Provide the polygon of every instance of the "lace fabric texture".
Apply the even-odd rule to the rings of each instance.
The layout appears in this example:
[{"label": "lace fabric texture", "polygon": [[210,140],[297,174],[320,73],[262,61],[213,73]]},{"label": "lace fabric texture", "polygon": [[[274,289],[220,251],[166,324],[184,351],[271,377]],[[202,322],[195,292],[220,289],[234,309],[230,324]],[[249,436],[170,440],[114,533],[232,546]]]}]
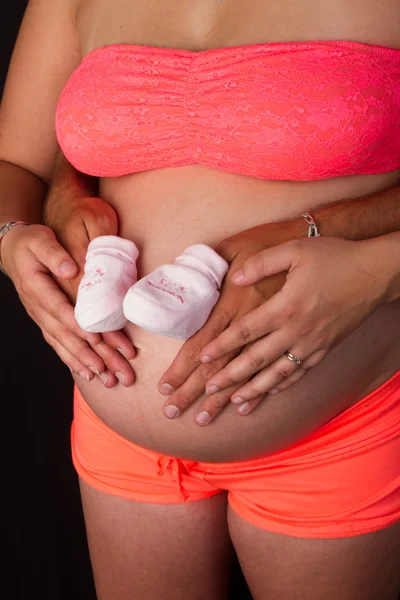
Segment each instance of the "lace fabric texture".
[{"label": "lace fabric texture", "polygon": [[400,168],[400,50],[348,41],[306,42],[256,44],[207,50],[202,52],[128,44],[115,44],[98,48],[86,55],[67,83],[60,97],[56,113],[56,130],[59,143],[68,160],[81,172],[100,177],[113,177],[157,168],[201,164],[225,171],[271,180],[317,180],[347,175],[381,173]]}]

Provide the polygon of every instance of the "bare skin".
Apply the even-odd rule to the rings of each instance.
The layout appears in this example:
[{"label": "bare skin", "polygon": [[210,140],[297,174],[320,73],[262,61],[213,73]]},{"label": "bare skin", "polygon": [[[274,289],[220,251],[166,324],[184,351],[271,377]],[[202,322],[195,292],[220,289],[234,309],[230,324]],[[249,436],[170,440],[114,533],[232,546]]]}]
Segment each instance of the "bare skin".
[{"label": "bare skin", "polygon": [[[307,375],[307,385],[301,384],[260,405],[254,418],[238,419],[233,407],[226,408],[222,417],[200,431],[193,421],[193,413],[201,400],[177,420],[170,423],[161,412],[164,400],[157,387],[160,377],[169,366],[181,346],[179,342],[152,334],[129,324],[126,331],[138,353],[132,364],[137,378],[132,388],[105,390],[100,382],[76,381],[85,398],[102,420],[131,441],[160,452],[195,460],[218,461],[239,460],[271,452],[292,443],[368,393],[396,371],[400,353],[393,344],[400,331],[396,326],[398,306],[388,305],[378,311],[362,326],[345,340],[326,360]],[[266,181],[223,172],[200,165],[159,169],[100,181],[99,195],[112,205],[119,217],[120,235],[134,240],[140,250],[139,277],[151,272],[156,266],[171,261],[187,245],[198,242],[215,246],[226,237],[263,223],[296,218],[306,210],[311,212],[322,204],[367,194],[399,184],[399,172],[370,176],[360,176],[313,182]],[[397,15],[394,3],[392,19],[386,16],[378,30],[369,26],[381,11],[377,3],[370,3],[370,12],[363,10],[363,20],[355,19],[359,7],[356,3],[338,10],[335,19],[331,19],[329,3],[318,4],[316,17],[313,3],[306,4],[301,10],[285,3],[277,9],[260,2],[239,3],[234,11],[232,3],[210,3],[194,8],[192,3],[137,3],[134,23],[125,31],[129,2],[120,2],[113,6],[112,15],[107,10],[107,2],[90,0],[79,3],[78,30],[83,55],[102,45],[124,42],[200,51],[210,48],[270,41],[344,38],[396,47],[400,42],[391,22]],[[326,381],[335,380],[327,393]],[[314,394],[310,401],[308,390],[311,384]],[[285,32],[279,24],[285,21]],[[307,18],[311,12],[316,20]],[[348,22],[354,22],[350,32]]]},{"label": "bare skin", "polygon": [[[100,417],[127,438],[161,452],[208,460],[230,460],[270,451],[290,443],[309,428],[314,429],[327,418],[326,407],[342,410],[374,388],[397,370],[400,351],[393,343],[400,333],[398,304],[381,309],[343,343],[311,374],[314,393],[311,399],[302,383],[263,404],[247,419],[239,419],[231,406],[208,428],[197,430],[190,410],[176,421],[166,423],[160,411],[163,401],[157,393],[157,381],[180,347],[179,343],[161,338],[131,326],[126,329],[138,351],[134,364],[137,379],[132,390],[116,389],[111,400],[99,384],[79,385],[88,401]],[[399,173],[311,183],[257,181],[195,165],[171,170],[166,169],[100,182],[100,195],[111,203],[119,214],[121,235],[134,239],[141,250],[140,275],[148,273],[159,264],[169,261],[194,239],[213,245],[230,235],[263,222],[293,218],[326,202],[366,194],[399,182]],[[96,2],[83,2],[79,27],[81,38],[87,40],[83,53],[97,46],[121,41],[194,50],[269,41],[324,38],[346,38],[400,48],[400,38],[394,23],[399,14],[395,3],[391,3],[392,16],[377,3],[369,3],[369,10],[357,3],[342,5],[332,16],[330,3],[272,4],[266,7],[264,2],[241,2],[235,7],[229,2],[201,4],[195,7],[192,3],[137,3],[136,26],[120,30],[128,3],[116,4],[111,19],[107,11],[95,13]],[[394,600],[400,583],[395,566],[399,545],[398,527],[352,540],[312,540],[292,539],[255,529],[230,511],[230,533],[255,599],[322,598],[372,599],[380,597]],[[84,497],[89,518],[103,495],[99,492],[85,490]],[[157,591],[147,592],[147,598],[162,597],[171,584],[158,568],[163,586]],[[137,514],[137,507],[127,504],[122,510],[121,531],[127,519]],[[219,509],[204,501],[197,503],[199,514],[206,509],[212,520]],[[153,506],[149,514],[164,513],[168,524],[172,511],[167,507]],[[184,525],[188,507],[179,506],[175,516],[177,527],[181,517]],[[181,573],[187,572],[193,558],[180,555]],[[198,577],[212,583],[213,572],[205,565]],[[99,575],[110,556],[106,554],[95,561]],[[150,579],[155,565],[148,554],[146,564]],[[101,585],[110,590],[114,579],[106,576]],[[310,569],[321,574],[310,587]],[[333,395],[327,393],[327,381],[335,382]],[[196,597],[198,585],[192,577],[192,597]],[[150,542],[160,544],[159,533],[155,532]],[[121,500],[115,499],[109,502],[121,510]],[[204,590],[202,597],[213,598],[212,591]],[[193,545],[199,539],[196,532],[192,536]],[[169,551],[181,552],[178,544]],[[112,597],[105,591],[100,600]],[[182,597],[175,588],[173,598]],[[168,222],[168,237],[163,233]],[[121,598],[128,598],[126,588]],[[383,554],[377,548],[387,548]],[[285,423],[283,430],[277,423]]]},{"label": "bare skin", "polygon": [[[399,302],[393,302],[375,311],[360,327],[330,353],[302,382],[264,403],[249,417],[241,420],[230,405],[211,426],[201,429],[195,425],[190,410],[177,421],[167,421],[160,410],[165,400],[157,390],[158,381],[179,350],[180,343],[129,326],[125,330],[138,352],[132,363],[136,378],[133,387],[106,390],[99,381],[77,382],[90,406],[104,422],[128,439],[159,452],[197,460],[218,461],[240,460],[282,449],[319,426],[381,384],[399,368],[400,348],[394,343],[400,334]],[[144,172],[120,178],[100,180],[99,194],[117,210],[121,235],[135,240],[140,250],[139,277],[170,261],[187,245],[198,242],[215,246],[224,238],[262,223],[293,219],[328,202],[365,195],[400,184],[400,173],[353,177],[309,183],[277,182],[256,179],[195,165]],[[68,30],[73,48],[80,48],[80,58],[97,47],[113,43],[131,43],[200,51],[210,48],[279,41],[326,39],[345,39],[400,48],[398,28],[400,9],[397,2],[355,1],[333,5],[329,2],[269,3],[261,1],[154,2],[121,0],[111,4],[106,0],[80,0],[77,9],[77,31]],[[221,600],[227,589],[221,581],[229,563],[230,542],[226,526],[226,503],[225,496],[178,506],[141,504],[106,495],[80,483],[89,541],[99,600],[163,599],[168,589],[172,598],[208,598]],[[349,540],[305,540],[276,535],[249,526],[238,515],[229,514],[229,532],[255,599],[323,598],[375,599],[394,600],[400,584],[396,563],[400,548],[398,526]],[[310,571],[319,573],[309,590]],[[36,171],[48,176],[48,171],[36,164]],[[173,569],[166,568],[171,556],[174,560]],[[372,584],[371,572],[380,574]],[[117,539],[115,548],[109,541]]]}]

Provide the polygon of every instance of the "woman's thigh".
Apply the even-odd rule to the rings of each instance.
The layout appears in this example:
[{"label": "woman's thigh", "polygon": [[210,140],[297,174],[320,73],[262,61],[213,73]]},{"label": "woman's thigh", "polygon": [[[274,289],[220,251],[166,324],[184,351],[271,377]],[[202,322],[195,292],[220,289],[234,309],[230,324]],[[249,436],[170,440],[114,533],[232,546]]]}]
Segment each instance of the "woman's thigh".
[{"label": "woman's thigh", "polygon": [[100,492],[80,480],[81,494],[90,554],[98,600],[176,600],[189,598],[193,600],[222,600],[227,597],[229,574],[233,553],[227,525],[227,503],[226,494],[222,493],[207,499],[179,504],[155,504],[135,502]]},{"label": "woman's thigh", "polygon": [[230,534],[244,574],[254,599],[261,600],[397,600],[400,589],[400,523],[374,533],[352,537],[332,539],[308,539],[276,534],[256,527],[246,522],[232,510],[228,508],[228,519]]}]

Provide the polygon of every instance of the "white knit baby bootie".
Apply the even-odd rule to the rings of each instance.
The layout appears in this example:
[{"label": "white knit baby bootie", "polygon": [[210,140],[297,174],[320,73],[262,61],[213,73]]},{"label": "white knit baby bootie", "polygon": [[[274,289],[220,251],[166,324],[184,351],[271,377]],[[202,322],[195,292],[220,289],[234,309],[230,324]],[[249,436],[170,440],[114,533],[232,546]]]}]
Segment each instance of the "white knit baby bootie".
[{"label": "white knit baby bootie", "polygon": [[137,279],[136,261],[139,253],[135,244],[128,240],[114,236],[99,236],[89,243],[83,277],[79,286],[75,308],[75,318],[82,329],[89,332],[98,332],[117,331],[126,325],[126,319],[123,313],[123,300],[128,289]]},{"label": "white knit baby bootie", "polygon": [[123,304],[124,314],[129,321],[149,331],[170,337],[183,340],[189,338],[202,327],[219,297],[218,290],[228,269],[228,264],[211,248],[202,244],[189,246],[175,259],[174,264],[167,264],[159,267],[133,285],[126,294]]}]

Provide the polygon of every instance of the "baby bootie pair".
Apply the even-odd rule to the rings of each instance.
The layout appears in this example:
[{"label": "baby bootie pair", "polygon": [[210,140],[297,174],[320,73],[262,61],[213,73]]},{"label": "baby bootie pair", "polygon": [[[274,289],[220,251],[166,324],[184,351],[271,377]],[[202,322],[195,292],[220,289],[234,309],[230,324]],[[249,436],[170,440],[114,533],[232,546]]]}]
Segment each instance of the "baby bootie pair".
[{"label": "baby bootie pair", "polygon": [[116,236],[102,236],[93,240],[88,247],[83,278],[79,286],[75,310],[76,320],[82,329],[89,332],[102,332],[119,330],[129,321],[149,331],[178,339],[187,339],[202,327],[219,297],[219,289],[229,265],[211,248],[202,244],[189,246],[175,260],[173,264],[166,264],[157,268],[150,274],[137,281],[136,261],[139,254],[137,247],[133,242]]}]

